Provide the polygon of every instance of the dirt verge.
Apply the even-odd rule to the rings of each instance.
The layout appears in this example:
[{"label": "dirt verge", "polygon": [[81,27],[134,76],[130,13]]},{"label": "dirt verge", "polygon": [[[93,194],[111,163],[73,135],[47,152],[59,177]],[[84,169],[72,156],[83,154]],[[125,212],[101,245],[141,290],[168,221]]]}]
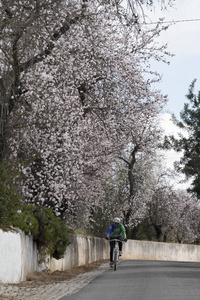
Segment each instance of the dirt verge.
[{"label": "dirt verge", "polygon": [[[107,260],[101,260],[89,264],[77,267],[75,267],[71,269],[63,271],[56,271],[52,272],[47,270],[39,272],[35,272],[31,274],[27,275],[26,281],[21,282],[17,284],[13,284],[11,285],[22,286],[29,286],[40,285],[44,285],[61,282],[62,281],[70,280],[72,278],[76,277],[77,275],[89,272],[99,268],[102,264],[107,262]],[[1,297],[0,300],[2,300]]]},{"label": "dirt verge", "polygon": [[[56,271],[52,272],[45,270],[46,271],[36,272],[32,273],[27,276],[26,281],[21,282],[17,284],[11,284],[13,287],[13,285],[21,287],[25,287],[29,286],[32,287],[40,285],[46,285],[60,282],[69,280],[81,274],[89,272],[99,268],[101,265],[107,262],[107,260],[101,260],[96,262],[95,262],[85,265],[73,268],[68,270],[62,271]],[[0,300],[21,300],[14,297],[10,297],[2,296],[0,294]]]}]

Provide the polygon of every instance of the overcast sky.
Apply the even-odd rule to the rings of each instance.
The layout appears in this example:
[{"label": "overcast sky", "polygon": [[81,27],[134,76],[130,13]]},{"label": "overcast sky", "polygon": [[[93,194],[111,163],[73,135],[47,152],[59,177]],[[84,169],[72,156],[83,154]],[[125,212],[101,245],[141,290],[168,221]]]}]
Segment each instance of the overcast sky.
[{"label": "overcast sky", "polygon": [[[160,115],[160,122],[161,126],[165,129],[165,134],[168,135],[173,135],[178,138],[178,134],[180,133],[186,136],[187,136],[187,132],[175,126],[171,120],[171,115],[167,113],[165,114]],[[181,152],[177,152],[174,150],[167,150],[165,151],[163,150],[159,152],[161,154],[163,158],[162,163],[165,168],[168,169],[174,170],[174,163],[175,161],[179,161],[182,155],[182,153]],[[172,184],[177,188],[182,189],[186,189],[190,186],[191,180],[187,181],[185,180],[185,176],[182,174],[178,175],[180,174],[177,173],[176,177],[172,179]]]},{"label": "overcast sky", "polygon": [[[200,91],[200,0],[175,0],[172,8],[168,7],[167,11],[161,11],[158,4],[156,10],[150,13],[148,10],[148,16],[152,22],[156,21],[160,18],[165,17],[165,21],[176,21],[178,22],[170,26],[168,30],[162,33],[159,39],[160,42],[168,43],[168,51],[169,51],[176,56],[169,58],[170,66],[162,63],[153,63],[152,68],[157,70],[162,76],[162,82],[156,87],[162,90],[163,94],[168,94],[168,103],[165,109],[166,112],[173,113],[179,118],[180,111],[182,110],[184,103],[188,101],[185,95],[187,94],[189,86],[194,79],[197,78],[196,87],[196,91]],[[170,120],[170,116],[165,113],[162,117],[162,125],[166,130],[167,135],[177,132],[177,129]],[[166,152],[166,166],[173,168],[173,162],[180,159],[180,154],[172,150]],[[177,187],[187,188],[189,184],[185,184],[177,185]]]},{"label": "overcast sky", "polygon": [[[156,63],[152,65],[162,76],[162,82],[158,86],[164,94],[168,94],[169,101],[165,109],[173,113],[178,117],[183,105],[187,100],[185,96],[187,94],[190,83],[196,78],[197,79],[196,90],[200,90],[200,0],[176,0],[172,8],[168,7],[167,11],[161,11],[159,5],[157,5],[157,9],[151,13],[148,11],[149,20],[155,21],[159,18],[165,17],[165,21],[179,21],[175,24],[170,26],[168,30],[162,33],[159,39],[162,42],[168,42],[168,50],[176,56],[169,58],[170,66],[162,63]],[[191,21],[197,19],[199,21]]]}]

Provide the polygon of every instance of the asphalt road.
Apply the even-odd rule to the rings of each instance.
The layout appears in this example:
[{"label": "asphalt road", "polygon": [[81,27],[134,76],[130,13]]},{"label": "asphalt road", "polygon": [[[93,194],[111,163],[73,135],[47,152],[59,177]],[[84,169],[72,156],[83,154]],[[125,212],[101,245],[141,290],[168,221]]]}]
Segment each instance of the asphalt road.
[{"label": "asphalt road", "polygon": [[182,262],[145,261],[131,260],[127,260],[125,261],[121,261],[117,271],[109,270],[97,277],[78,292],[70,296],[61,297],[60,300],[200,300],[200,263]]}]

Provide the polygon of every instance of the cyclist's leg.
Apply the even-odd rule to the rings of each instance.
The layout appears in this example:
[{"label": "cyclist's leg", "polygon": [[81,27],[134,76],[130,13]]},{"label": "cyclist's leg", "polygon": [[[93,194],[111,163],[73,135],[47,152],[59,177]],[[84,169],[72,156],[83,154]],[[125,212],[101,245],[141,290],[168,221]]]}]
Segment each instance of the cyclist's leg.
[{"label": "cyclist's leg", "polygon": [[119,248],[119,256],[122,256],[122,242],[118,242]]},{"label": "cyclist's leg", "polygon": [[119,247],[119,251],[122,251],[122,242],[118,242]]},{"label": "cyclist's leg", "polygon": [[114,261],[113,260],[113,248],[114,250],[115,242],[114,241],[110,241],[110,262]]},{"label": "cyclist's leg", "polygon": [[114,255],[114,271],[118,270],[117,269],[117,267],[119,252],[118,247],[116,246],[113,251]]}]

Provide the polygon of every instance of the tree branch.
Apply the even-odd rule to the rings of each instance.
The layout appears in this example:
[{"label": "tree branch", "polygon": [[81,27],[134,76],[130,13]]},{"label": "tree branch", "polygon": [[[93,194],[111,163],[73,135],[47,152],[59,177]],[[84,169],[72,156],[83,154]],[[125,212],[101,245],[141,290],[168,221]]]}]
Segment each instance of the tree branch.
[{"label": "tree branch", "polygon": [[130,164],[127,160],[122,157],[117,157],[122,160],[129,165]]},{"label": "tree branch", "polygon": [[81,14],[70,20],[68,20],[61,26],[59,30],[54,32],[51,39],[44,50],[27,61],[20,65],[20,71],[22,72],[26,70],[30,67],[37,63],[42,61],[49,55],[50,55],[55,46],[55,42],[64,34],[71,28],[71,26],[75,24],[83,18],[84,18],[83,14]]}]

